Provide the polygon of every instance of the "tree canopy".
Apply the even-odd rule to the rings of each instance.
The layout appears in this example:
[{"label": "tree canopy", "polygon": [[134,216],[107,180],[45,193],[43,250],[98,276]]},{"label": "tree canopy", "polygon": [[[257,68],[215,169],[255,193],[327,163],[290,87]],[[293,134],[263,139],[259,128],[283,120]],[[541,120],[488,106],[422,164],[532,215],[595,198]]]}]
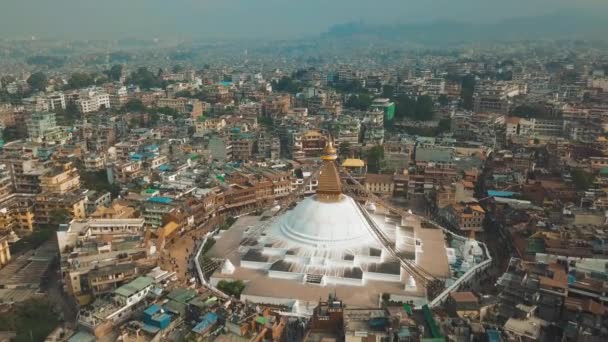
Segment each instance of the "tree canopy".
[{"label": "tree canopy", "polygon": [[384,160],[384,149],[382,145],[377,145],[368,150],[366,154],[366,160],[368,167],[368,171],[371,173],[380,173],[382,168],[382,163]]},{"label": "tree canopy", "polygon": [[77,72],[72,74],[68,81],[68,88],[71,89],[76,89],[85,88],[91,86],[95,84],[95,78],[90,74],[82,72]]},{"label": "tree canopy", "polygon": [[42,72],[37,72],[30,75],[30,76],[27,80],[27,82],[32,89],[36,91],[44,91],[46,87],[48,84],[48,79],[46,75]]},{"label": "tree canopy", "polygon": [[299,91],[300,87],[300,82],[296,81],[290,77],[286,76],[284,76],[278,81],[273,82],[273,89],[279,92],[287,92],[293,94],[297,93]]},{"label": "tree canopy", "polygon": [[127,81],[128,84],[138,85],[140,87],[144,89],[156,88],[157,87],[162,87],[163,83],[160,77],[162,73],[161,69],[157,75],[156,75],[145,67],[139,67],[136,71],[132,72],[130,76]]},{"label": "tree canopy", "polygon": [[122,65],[117,64],[112,66],[109,70],[104,71],[104,72],[110,80],[115,81],[119,81],[122,75],[123,68]]},{"label": "tree canopy", "polygon": [[234,297],[238,298],[244,289],[245,287],[245,283],[239,280],[235,281],[230,281],[222,280],[217,284],[218,289],[225,293]]},{"label": "tree canopy", "polygon": [[347,108],[355,109],[360,110],[368,110],[372,104],[373,100],[372,96],[363,93],[361,94],[354,94],[348,97],[348,98],[344,105]]},{"label": "tree canopy", "polygon": [[396,101],[396,115],[397,119],[402,120],[406,118],[422,121],[428,121],[433,119],[434,113],[434,104],[432,98],[428,96],[424,95],[425,96],[420,96],[416,99],[407,96],[403,96],[399,97]]},{"label": "tree canopy", "polygon": [[467,110],[473,110],[474,105],[473,98],[474,91],[476,80],[474,75],[467,75],[462,78],[461,83],[461,94],[460,94],[462,101],[462,107]]}]

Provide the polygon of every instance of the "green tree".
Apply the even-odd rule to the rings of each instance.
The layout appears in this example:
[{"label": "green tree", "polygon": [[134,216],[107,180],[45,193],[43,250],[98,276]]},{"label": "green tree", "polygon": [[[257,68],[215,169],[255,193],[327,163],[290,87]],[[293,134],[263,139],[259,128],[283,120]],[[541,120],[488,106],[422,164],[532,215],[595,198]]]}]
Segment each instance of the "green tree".
[{"label": "green tree", "polygon": [[179,97],[190,98],[195,98],[195,96],[191,91],[187,90],[181,90],[183,91],[179,91],[174,94],[174,97],[179,98]]},{"label": "green tree", "polygon": [[434,104],[432,98],[426,94],[415,99],[405,96],[399,97],[396,102],[396,111],[395,115],[398,120],[402,120],[406,118],[422,121],[428,121],[433,119],[434,113]]},{"label": "green tree", "polygon": [[390,85],[384,85],[382,89],[382,97],[387,98],[393,98],[394,96],[394,87]]},{"label": "green tree", "polygon": [[172,69],[172,72],[175,73],[180,73],[184,71],[186,69],[181,65],[174,65]]},{"label": "green tree", "polygon": [[81,72],[77,72],[72,74],[68,81],[68,86],[67,84],[68,89],[76,89],[85,88],[91,86],[95,84],[95,79],[90,74]]},{"label": "green tree", "polygon": [[101,192],[110,192],[113,197],[117,197],[120,193],[121,187],[116,184],[110,184],[105,170],[98,171],[93,171],[81,172],[81,181],[84,188]]},{"label": "green tree", "polygon": [[411,118],[414,116],[416,105],[416,100],[413,99],[407,96],[401,96],[396,100],[395,109],[395,115],[396,119],[401,120],[407,118]]},{"label": "green tree", "polygon": [[347,101],[346,100],[345,107],[348,108],[362,110],[368,110],[372,104],[373,100],[371,96],[367,94],[354,94],[350,96],[349,97]]},{"label": "green tree", "polygon": [[474,106],[473,96],[474,94],[474,90],[476,82],[475,76],[470,74],[463,77],[461,83],[461,92],[460,96],[462,100],[462,107],[467,110],[473,110]]},{"label": "green tree", "polygon": [[239,298],[241,294],[245,287],[245,283],[239,280],[235,281],[230,281],[222,280],[218,283],[217,288],[223,292],[234,297]]},{"label": "green tree", "polygon": [[382,145],[377,145],[368,150],[366,154],[366,160],[368,167],[368,171],[371,173],[380,173],[382,168],[382,164],[384,160],[384,149]]},{"label": "green tree", "polygon": [[443,107],[447,106],[449,103],[449,99],[447,95],[443,94],[441,95],[440,95],[438,99],[438,103]]},{"label": "green tree", "polygon": [[298,92],[300,88],[300,83],[287,76],[283,76],[280,80],[273,82],[273,89],[278,92],[285,92],[289,93],[294,94]]},{"label": "green tree", "polygon": [[431,97],[426,95],[418,97],[416,101],[414,119],[422,121],[428,121],[433,119],[434,113],[434,105],[433,101]]},{"label": "green tree", "polygon": [[451,119],[449,118],[444,118],[439,121],[437,129],[437,134],[440,134],[445,132],[449,132],[451,129]]},{"label": "green tree", "polygon": [[50,223],[53,225],[57,225],[64,224],[69,222],[71,218],[71,215],[67,210],[63,209],[58,209],[50,212],[49,217]]},{"label": "green tree", "polygon": [[264,126],[269,127],[273,127],[274,123],[272,117],[268,116],[264,116],[259,119],[259,123]]},{"label": "green tree", "polygon": [[339,146],[339,155],[343,157],[349,157],[352,151],[352,147],[350,143],[348,142],[341,142]]},{"label": "green tree", "polygon": [[14,77],[10,75],[5,75],[0,78],[0,87],[5,87],[9,84],[16,81],[15,77]]},{"label": "green tree", "polygon": [[589,189],[593,186],[595,180],[595,176],[593,174],[586,171],[582,169],[572,169],[571,173],[573,182],[577,190],[581,191],[585,191]]},{"label": "green tree", "polygon": [[125,103],[125,104],[122,109],[125,112],[145,112],[147,108],[145,106],[141,100],[137,99],[132,99]]},{"label": "green tree", "polygon": [[14,331],[17,335],[14,340],[17,342],[42,341],[53,331],[59,323],[58,319],[58,315],[52,303],[48,301],[48,298],[43,297],[39,298],[29,299],[23,302],[14,304],[9,311],[0,314],[0,330],[5,331]]},{"label": "green tree", "polygon": [[160,108],[156,108],[156,112],[170,116],[174,118],[176,118],[179,116],[179,112],[175,109],[168,107],[158,107]]},{"label": "green tree", "polygon": [[511,112],[514,116],[515,115],[519,117],[532,118],[539,118],[548,117],[549,115],[545,107],[541,104],[523,104],[515,107]]},{"label": "green tree", "polygon": [[48,84],[48,79],[46,75],[42,72],[37,72],[33,74],[27,79],[27,82],[32,89],[36,91],[44,91],[46,87]]},{"label": "green tree", "polygon": [[104,71],[104,72],[108,77],[110,80],[115,81],[120,81],[120,79],[122,75],[123,70],[123,66],[119,64],[117,64],[112,66],[109,70]]},{"label": "green tree", "polygon": [[148,89],[158,87],[162,87],[163,83],[160,77],[162,74],[162,69],[160,69],[157,75],[150,71],[145,67],[139,67],[136,71],[132,72],[130,76],[127,81],[128,84],[133,84],[138,86],[144,89]]}]

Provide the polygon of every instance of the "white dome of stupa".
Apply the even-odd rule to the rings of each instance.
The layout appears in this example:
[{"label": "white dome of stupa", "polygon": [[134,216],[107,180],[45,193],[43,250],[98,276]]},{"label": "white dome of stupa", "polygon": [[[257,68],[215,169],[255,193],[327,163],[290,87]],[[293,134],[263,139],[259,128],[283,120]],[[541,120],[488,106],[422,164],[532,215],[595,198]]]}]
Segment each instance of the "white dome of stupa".
[{"label": "white dome of stupa", "polygon": [[483,255],[483,251],[481,247],[477,241],[473,239],[467,239],[464,244],[461,248],[461,252],[464,260],[470,263],[475,261],[475,257],[480,257]]},{"label": "white dome of stupa", "polygon": [[308,248],[331,249],[350,248],[376,244],[375,239],[360,209],[352,198],[342,194],[338,200],[325,201],[316,196],[306,198],[274,224],[273,231],[275,236],[281,236],[282,240],[291,245],[297,245]]}]

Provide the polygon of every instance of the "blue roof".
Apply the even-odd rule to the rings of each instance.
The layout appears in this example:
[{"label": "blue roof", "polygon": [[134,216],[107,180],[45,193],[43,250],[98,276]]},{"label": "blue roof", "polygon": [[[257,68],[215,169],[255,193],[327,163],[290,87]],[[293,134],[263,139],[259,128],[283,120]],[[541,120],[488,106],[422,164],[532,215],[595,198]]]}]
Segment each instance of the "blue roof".
[{"label": "blue roof", "polygon": [[488,330],[486,331],[488,338],[488,342],[499,342],[501,341],[500,334],[497,330]]},{"label": "blue roof", "polygon": [[203,318],[202,321],[197,324],[192,330],[192,331],[200,334],[206,330],[211,326],[216,323],[218,319],[218,315],[212,312],[208,312]]},{"label": "blue roof", "polygon": [[155,304],[153,304],[144,311],[144,314],[151,316],[160,311],[161,309],[161,307]]},{"label": "blue roof", "polygon": [[149,333],[154,334],[158,333],[160,330],[160,328],[149,324],[144,324],[142,328],[145,331]]},{"label": "blue roof", "polygon": [[164,164],[160,166],[159,165],[159,170],[162,171],[169,171],[173,168],[171,166]]},{"label": "blue roof", "polygon": [[143,159],[143,155],[142,155],[138,153],[133,153],[130,157],[131,160],[139,160]]},{"label": "blue roof", "polygon": [[227,87],[232,85],[233,83],[229,81],[222,81],[218,83],[223,86],[227,86]]},{"label": "blue roof", "polygon": [[150,202],[164,204],[169,204],[173,202],[173,199],[166,197],[151,197],[147,200]]},{"label": "blue roof", "polygon": [[488,196],[491,197],[512,197],[516,194],[515,192],[507,191],[488,190]]}]

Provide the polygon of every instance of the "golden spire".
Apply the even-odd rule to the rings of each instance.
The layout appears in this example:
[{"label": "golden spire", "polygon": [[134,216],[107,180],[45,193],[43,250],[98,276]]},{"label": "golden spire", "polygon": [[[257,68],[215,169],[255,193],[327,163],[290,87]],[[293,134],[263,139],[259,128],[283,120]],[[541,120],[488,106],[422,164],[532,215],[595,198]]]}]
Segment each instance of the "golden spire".
[{"label": "golden spire", "polygon": [[332,201],[338,201],[342,193],[341,190],[341,183],[340,176],[335,164],[335,160],[337,159],[337,154],[330,137],[323,151],[321,158],[324,161],[318,178],[317,197],[323,200]]},{"label": "golden spire", "polygon": [[330,137],[323,151],[321,158],[324,161],[335,161],[337,158],[337,152],[334,146],[333,145],[333,139]]}]

